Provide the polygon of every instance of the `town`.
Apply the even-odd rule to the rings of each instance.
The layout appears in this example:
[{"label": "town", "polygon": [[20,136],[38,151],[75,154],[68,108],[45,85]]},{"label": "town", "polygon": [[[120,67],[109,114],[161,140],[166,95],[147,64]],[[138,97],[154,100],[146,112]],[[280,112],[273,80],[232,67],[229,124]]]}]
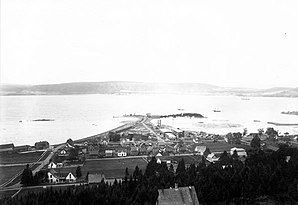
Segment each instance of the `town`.
[{"label": "town", "polygon": [[[175,172],[180,161],[183,160],[186,166],[190,166],[191,164],[198,165],[204,160],[208,164],[216,163],[224,152],[231,156],[236,153],[240,160],[244,161],[254,147],[258,147],[263,150],[277,151],[281,145],[293,147],[298,147],[297,140],[298,136],[287,133],[281,135],[272,128],[267,128],[267,130],[259,129],[257,133],[248,133],[245,128],[242,133],[229,133],[225,135],[209,134],[209,133],[185,130],[163,124],[162,122],[164,117],[178,117],[199,118],[204,117],[196,113],[184,113],[165,116],[157,116],[148,113],[145,115],[126,115],[129,117],[135,117],[139,120],[129,122],[119,127],[109,131],[82,139],[76,140],[69,139],[63,143],[55,145],[51,145],[46,141],[36,142],[34,146],[26,145],[20,146],[16,146],[9,144],[0,145],[1,166],[0,193],[1,198],[10,197],[14,197],[25,194],[31,190],[29,187],[34,187],[41,190],[49,187],[62,186],[66,187],[81,184],[94,184],[99,183],[103,180],[111,184],[117,181],[123,181],[126,173],[133,173],[136,167],[144,171],[153,156],[159,164],[165,163],[169,169],[171,166]],[[31,173],[32,177],[24,177],[26,172]],[[153,124],[153,120],[157,122]]]}]

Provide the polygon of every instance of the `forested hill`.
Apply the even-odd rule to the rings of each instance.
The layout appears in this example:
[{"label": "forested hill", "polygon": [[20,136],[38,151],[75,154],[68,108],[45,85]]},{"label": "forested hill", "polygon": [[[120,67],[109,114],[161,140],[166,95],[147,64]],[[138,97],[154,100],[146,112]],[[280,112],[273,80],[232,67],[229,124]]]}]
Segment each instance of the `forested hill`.
[{"label": "forested hill", "polygon": [[61,95],[84,94],[106,94],[151,93],[190,93],[210,95],[225,95],[248,96],[284,97],[298,97],[298,87],[296,88],[277,87],[268,89],[242,88],[232,87],[221,87],[213,85],[200,83],[149,83],[139,82],[117,81],[109,81],[107,82],[82,82],[70,83],[56,84],[34,85],[0,85],[0,95]]},{"label": "forested hill", "polygon": [[148,83],[136,82],[114,81],[107,82],[84,82],[74,83],[52,84],[43,85],[25,86],[1,85],[1,94],[4,95],[60,95],[83,94],[104,94],[127,93],[169,93],[194,92],[198,93],[207,92],[211,92],[217,88],[217,86],[210,85],[206,84],[196,84],[160,83]]}]

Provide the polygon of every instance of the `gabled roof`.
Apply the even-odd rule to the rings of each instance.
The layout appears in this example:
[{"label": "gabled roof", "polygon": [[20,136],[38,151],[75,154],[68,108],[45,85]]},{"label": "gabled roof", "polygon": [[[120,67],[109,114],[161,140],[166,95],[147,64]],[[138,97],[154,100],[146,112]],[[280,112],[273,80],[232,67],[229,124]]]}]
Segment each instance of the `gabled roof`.
[{"label": "gabled roof", "polygon": [[174,189],[160,189],[158,190],[159,194],[156,205],[182,205],[180,204],[187,205],[199,205],[199,203],[194,186],[189,186],[191,187],[181,187]]}]

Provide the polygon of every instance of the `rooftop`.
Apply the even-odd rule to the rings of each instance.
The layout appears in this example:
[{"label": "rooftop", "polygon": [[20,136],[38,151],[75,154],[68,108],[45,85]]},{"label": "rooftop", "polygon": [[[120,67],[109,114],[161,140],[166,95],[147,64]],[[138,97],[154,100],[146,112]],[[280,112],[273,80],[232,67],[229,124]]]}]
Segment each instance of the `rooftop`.
[{"label": "rooftop", "polygon": [[173,189],[160,189],[158,190],[159,194],[156,205],[182,205],[180,204],[189,205],[199,205],[199,203],[194,186],[191,186],[187,187],[181,187]]}]

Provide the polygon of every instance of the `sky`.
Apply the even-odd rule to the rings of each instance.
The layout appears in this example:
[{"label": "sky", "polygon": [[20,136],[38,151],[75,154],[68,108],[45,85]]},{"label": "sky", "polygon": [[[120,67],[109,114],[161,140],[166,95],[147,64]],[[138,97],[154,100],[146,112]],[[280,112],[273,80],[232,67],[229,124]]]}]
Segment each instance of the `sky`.
[{"label": "sky", "polygon": [[248,1],[234,0],[213,0],[209,1],[197,0],[99,0],[1,0],[1,83],[18,84],[49,84],[71,82],[128,81],[151,82],[206,83],[229,87],[248,87],[263,88],[280,86],[291,87],[298,87],[298,0],[252,0]]}]

